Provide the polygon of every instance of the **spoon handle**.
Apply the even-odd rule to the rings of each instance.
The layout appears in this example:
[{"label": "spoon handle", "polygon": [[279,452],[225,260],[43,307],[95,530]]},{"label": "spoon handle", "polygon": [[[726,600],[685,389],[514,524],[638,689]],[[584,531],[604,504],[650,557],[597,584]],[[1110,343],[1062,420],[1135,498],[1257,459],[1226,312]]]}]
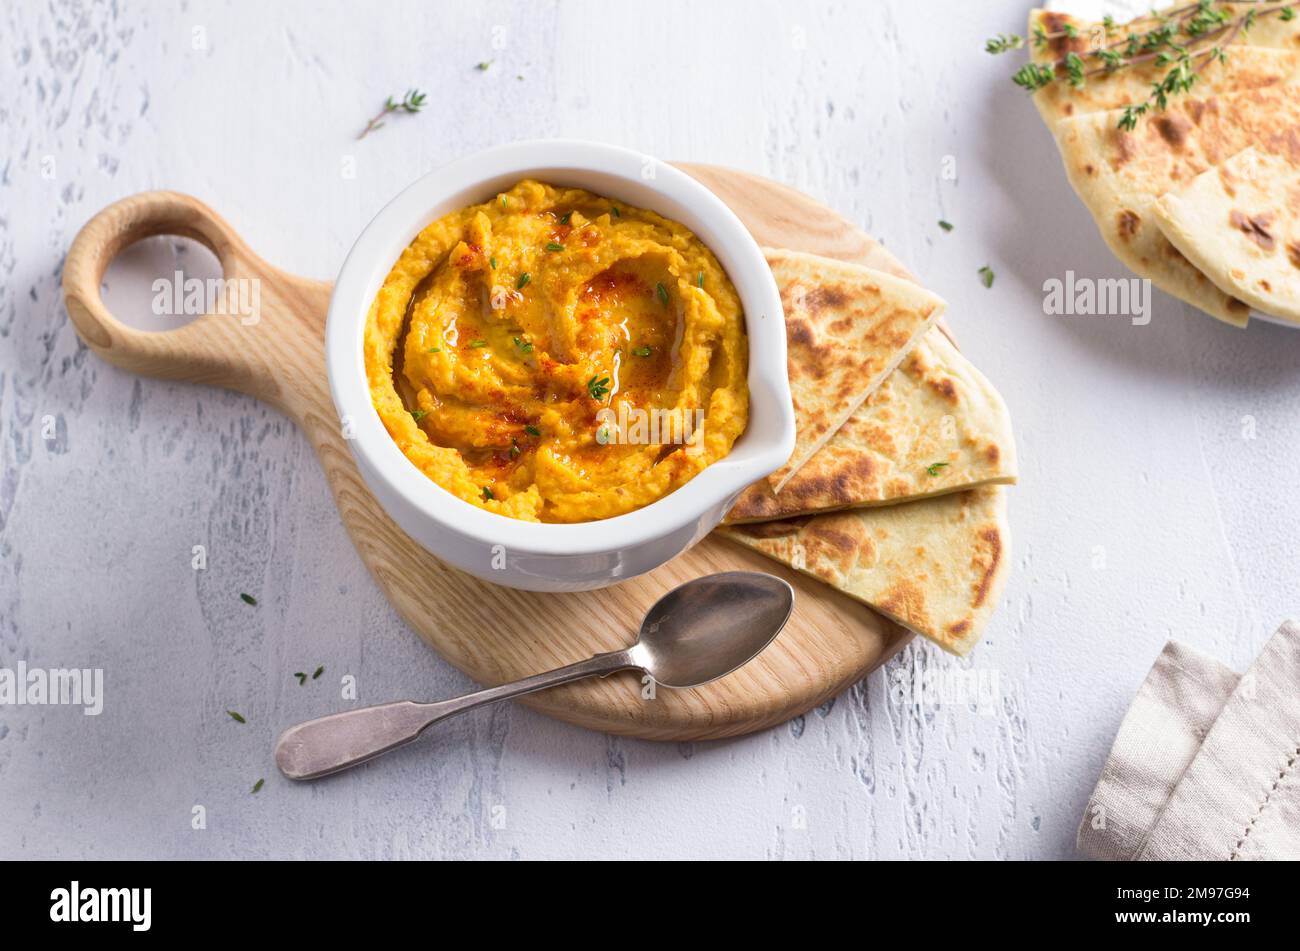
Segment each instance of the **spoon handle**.
[{"label": "spoon handle", "polygon": [[639,667],[629,649],[596,655],[586,660],[499,686],[484,689],[459,697],[432,703],[401,701],[358,709],[310,720],[289,728],[279,738],[275,750],[277,765],[286,777],[297,780],[314,779],[349,768],[413,741],[431,724],[474,708],[591,676],[604,676],[621,670]]}]

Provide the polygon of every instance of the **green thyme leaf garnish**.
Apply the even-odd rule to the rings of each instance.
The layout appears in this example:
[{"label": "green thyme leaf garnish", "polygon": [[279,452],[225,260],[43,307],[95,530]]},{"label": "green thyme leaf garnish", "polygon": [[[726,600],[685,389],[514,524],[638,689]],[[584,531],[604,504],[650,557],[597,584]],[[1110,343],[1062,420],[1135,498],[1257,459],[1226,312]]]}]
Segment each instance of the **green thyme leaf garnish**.
[{"label": "green thyme leaf garnish", "polygon": [[566,212],[559,220],[560,224],[564,225],[568,225],[571,219],[572,212]]},{"label": "green thyme leaf garnish", "polygon": [[1032,63],[1027,63],[1013,74],[1012,79],[1014,83],[1030,92],[1036,91],[1051,83],[1055,78],[1055,70],[1050,66]]},{"label": "green thyme leaf garnish", "polygon": [[991,267],[986,265],[980,268],[978,273],[985,288],[992,288],[994,281],[995,275]]},{"label": "green thyme leaf garnish", "polygon": [[484,500],[491,500],[495,499],[494,493],[491,488],[486,486],[482,488],[482,496]]},{"label": "green thyme leaf garnish", "polygon": [[244,724],[248,721],[238,712],[227,710],[227,714],[237,723]]},{"label": "green thyme leaf garnish", "polygon": [[513,340],[515,347],[523,354],[527,354],[532,353],[534,349],[534,345],[530,342],[522,340],[520,337],[514,337]]},{"label": "green thyme leaf garnish", "polygon": [[702,289],[704,285],[704,271],[699,271],[697,278],[697,287]]},{"label": "green thyme leaf garnish", "polygon": [[251,793],[256,795],[264,787],[265,779],[258,779],[252,788]]},{"label": "green thyme leaf garnish", "polygon": [[246,593],[240,593],[240,598],[245,604],[256,606],[257,602],[256,598]]},{"label": "green thyme leaf garnish", "polygon": [[1067,79],[1070,85],[1081,89],[1086,83],[1086,67],[1082,58],[1074,52],[1070,52],[1065,56],[1064,64]]},{"label": "green thyme leaf garnish", "polygon": [[652,348],[648,346],[643,346],[636,348],[632,351],[633,355],[640,357],[650,357],[652,350]]},{"label": "green thyme leaf garnish", "polygon": [[305,684],[308,675],[304,672],[297,672],[291,675],[298,679],[300,686]]},{"label": "green thyme leaf garnish", "polygon": [[930,476],[934,477],[939,475],[941,469],[946,467],[950,464],[946,462],[936,462],[926,467],[926,471]]},{"label": "green thyme leaf garnish", "polygon": [[324,665],[320,666],[313,672],[312,677],[313,680],[318,679],[324,672],[325,668]]},{"label": "green thyme leaf garnish", "polygon": [[410,114],[418,113],[426,103],[427,95],[416,89],[409,89],[402,101],[397,101],[392,96],[388,97],[382,109],[368,121],[367,125],[357,137],[358,141],[370,133],[384,126],[383,118],[391,113],[400,111]]},{"label": "green thyme leaf garnish", "polygon": [[599,401],[609,392],[609,385],[610,381],[609,377],[598,378],[594,375],[587,383],[588,392],[592,399]]},{"label": "green thyme leaf garnish", "polygon": [[510,459],[515,459],[520,455],[522,451],[516,442],[513,439],[509,452]]},{"label": "green thyme leaf garnish", "polygon": [[664,284],[660,282],[656,284],[656,292],[660,301],[663,306],[668,306],[669,302],[669,294]]},{"label": "green thyme leaf garnish", "polygon": [[1000,34],[986,42],[985,52],[996,55],[1022,48],[1025,40],[1020,36],[1015,34],[1008,35]]},{"label": "green thyme leaf garnish", "polygon": [[429,354],[437,353],[441,352],[441,348],[437,347],[432,347],[424,351]]},{"label": "green thyme leaf garnish", "polygon": [[428,414],[428,411],[422,410],[415,410],[410,412],[412,419],[418,423],[422,419]]},{"label": "green thyme leaf garnish", "polygon": [[489,258],[491,268],[495,270],[497,267],[497,260],[495,256]]},{"label": "green thyme leaf garnish", "polygon": [[526,272],[521,274],[516,283],[516,290],[522,290],[531,281],[531,277],[530,273]]},{"label": "green thyme leaf garnish", "polygon": [[532,425],[526,425],[524,428],[526,433],[531,436],[540,437],[541,433],[539,429]]},{"label": "green thyme leaf garnish", "polygon": [[474,349],[479,349],[488,346],[487,340],[479,338],[469,342],[469,348]]},{"label": "green thyme leaf garnish", "polygon": [[614,206],[615,207],[611,207],[611,214],[615,217],[621,217],[621,212],[618,207]]},{"label": "green thyme leaf garnish", "polygon": [[564,250],[564,245],[556,242],[551,242],[546,245],[546,251],[551,252],[559,252]]},{"label": "green thyme leaf garnish", "polygon": [[475,66],[476,71],[484,72],[488,70],[494,61],[494,60],[479,61]]},{"label": "green thyme leaf garnish", "polygon": [[938,224],[940,228],[946,232],[951,232],[954,226],[949,222],[945,220],[939,220]]},{"label": "green thyme leaf garnish", "polygon": [[1128,132],[1135,130],[1137,126],[1139,118],[1147,112],[1149,107],[1144,103],[1139,105],[1129,105],[1125,106],[1120,120],[1118,125],[1121,130]]}]

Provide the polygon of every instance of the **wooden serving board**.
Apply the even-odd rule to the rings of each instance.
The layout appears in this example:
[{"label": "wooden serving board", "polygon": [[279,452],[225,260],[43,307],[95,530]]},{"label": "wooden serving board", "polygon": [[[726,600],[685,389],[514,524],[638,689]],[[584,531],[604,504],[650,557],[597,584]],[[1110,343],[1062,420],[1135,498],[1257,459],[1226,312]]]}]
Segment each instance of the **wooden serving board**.
[{"label": "wooden serving board", "polygon": [[[63,282],[68,312],[81,338],[102,358],[134,373],[232,388],[273,404],[299,425],[316,450],[351,538],[374,578],[403,618],[445,659],[480,683],[497,684],[629,645],[647,608],[669,589],[699,575],[740,567],[784,576],[796,589],[796,609],[787,627],[764,653],[740,670],[701,688],[676,691],[661,687],[652,699],[643,699],[640,679],[632,672],[558,687],[519,701],[545,714],[595,730],[660,740],[687,740],[737,735],[779,724],[827,700],[875,669],[910,640],[910,633],[833,589],[728,541],[712,536],[660,569],[613,587],[585,593],[543,594],[500,588],[445,566],[402,532],[373,498],[357,471],[329,393],[324,360],[323,337],[331,284],[290,275],[261,260],[219,215],[191,196],[153,191],[125,199],[101,211],[77,235],[66,260]],[[99,294],[103,274],[115,255],[132,242],[157,234],[183,235],[206,244],[221,261],[225,277],[261,279],[261,321],[247,326],[236,317],[209,314],[171,331],[152,333],[130,328],[110,316]],[[906,270],[883,247],[837,214],[793,189],[755,176],[714,166],[681,165],[731,206],[760,243],[862,263],[907,276]]]}]

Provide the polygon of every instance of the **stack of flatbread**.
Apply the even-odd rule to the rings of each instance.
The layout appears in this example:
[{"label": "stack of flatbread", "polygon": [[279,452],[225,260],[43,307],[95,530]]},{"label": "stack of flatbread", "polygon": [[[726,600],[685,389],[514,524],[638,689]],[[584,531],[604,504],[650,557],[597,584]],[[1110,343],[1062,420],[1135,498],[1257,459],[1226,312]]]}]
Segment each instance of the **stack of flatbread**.
[{"label": "stack of flatbread", "polygon": [[796,447],[788,464],[742,493],[718,532],[729,538],[820,579],[955,653],[964,654],[978,641],[1000,597],[1010,559],[1004,485],[1016,481],[1016,455],[1008,412],[999,394],[936,325],[945,302],[909,280],[866,267],[790,251],[767,250],[767,257],[780,289],[786,318],[789,372],[796,419]]},{"label": "stack of flatbread", "polygon": [[[1248,30],[1225,29],[1219,39],[1227,59],[1205,56],[1196,59],[1197,79],[1189,91],[1171,96],[1165,111],[1150,110],[1130,132],[1119,127],[1125,106],[1143,104],[1172,66],[1155,59],[1109,72],[1099,70],[1078,87],[1060,78],[1033,94],[1041,115],[1054,134],[1072,186],[1092,213],[1109,247],[1126,265],[1167,292],[1232,325],[1245,326],[1252,310],[1285,321],[1300,322],[1300,16],[1285,20],[1280,3],[1215,3],[1212,7],[1236,18],[1253,10],[1258,17]],[[1050,41],[1031,46],[1035,63],[1059,63],[1072,53],[1083,57],[1090,72],[1100,64],[1087,52],[1157,28],[1161,22],[1148,18],[1112,28],[1037,9],[1030,16],[1030,36],[1040,29]],[[1175,23],[1196,10],[1195,4],[1172,11]],[[1180,32],[1176,42],[1189,45],[1193,40]]]}]

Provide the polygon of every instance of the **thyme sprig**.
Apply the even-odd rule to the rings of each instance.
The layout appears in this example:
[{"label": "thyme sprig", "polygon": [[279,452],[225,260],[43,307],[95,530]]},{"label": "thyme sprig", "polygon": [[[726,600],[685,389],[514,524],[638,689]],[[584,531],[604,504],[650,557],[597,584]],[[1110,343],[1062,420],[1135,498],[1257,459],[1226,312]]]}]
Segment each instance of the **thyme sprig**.
[{"label": "thyme sprig", "polygon": [[[1218,5],[1212,0],[1201,0],[1153,13],[1121,26],[1108,16],[1102,22],[1102,38],[1086,51],[1070,50],[1054,62],[1029,62],[1012,74],[1012,81],[1032,94],[1054,82],[1064,82],[1075,88],[1083,88],[1090,78],[1149,63],[1168,70],[1152,86],[1147,99],[1124,107],[1118,125],[1125,131],[1133,131],[1142,117],[1153,111],[1164,111],[1173,97],[1191,92],[1207,65],[1228,60],[1227,49],[1264,17],[1277,16],[1286,23],[1296,18],[1300,0],[1238,0],[1254,5],[1244,13],[1237,15],[1231,7]],[[1081,36],[1078,25],[1065,21],[1059,30],[1048,32],[1040,23],[1033,28],[1032,45],[1040,51],[1059,39],[1076,40]],[[1000,34],[986,42],[985,51],[997,55],[1026,45],[1020,36]]]},{"label": "thyme sprig", "polygon": [[408,90],[402,100],[398,101],[389,96],[380,112],[370,119],[366,126],[357,137],[358,141],[383,126],[385,117],[394,112],[402,112],[410,114],[418,113],[424,106],[427,100],[427,95],[419,90],[413,88]]},{"label": "thyme sprig", "polygon": [[1009,36],[1000,33],[999,35],[987,41],[985,48],[987,53],[994,54],[1000,54],[1010,50],[1022,48],[1024,44],[1024,39],[1018,35],[1013,34]]}]

